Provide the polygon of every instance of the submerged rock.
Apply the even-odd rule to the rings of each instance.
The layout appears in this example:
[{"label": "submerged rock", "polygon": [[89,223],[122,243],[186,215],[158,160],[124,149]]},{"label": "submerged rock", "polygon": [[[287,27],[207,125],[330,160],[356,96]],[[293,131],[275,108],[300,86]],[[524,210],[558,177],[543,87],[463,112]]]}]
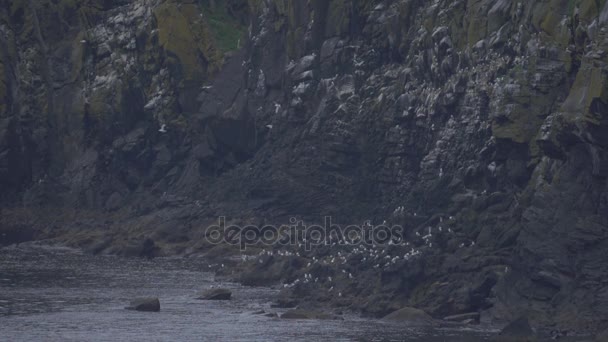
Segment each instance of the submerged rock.
[{"label": "submerged rock", "polygon": [[160,312],[160,302],[158,298],[150,297],[152,298],[141,298],[135,299],[131,301],[129,306],[125,307],[125,309],[129,310],[149,312]]},{"label": "submerged rock", "polygon": [[197,299],[204,300],[230,300],[232,295],[231,291],[227,289],[217,288],[219,289],[212,289],[204,291]]}]

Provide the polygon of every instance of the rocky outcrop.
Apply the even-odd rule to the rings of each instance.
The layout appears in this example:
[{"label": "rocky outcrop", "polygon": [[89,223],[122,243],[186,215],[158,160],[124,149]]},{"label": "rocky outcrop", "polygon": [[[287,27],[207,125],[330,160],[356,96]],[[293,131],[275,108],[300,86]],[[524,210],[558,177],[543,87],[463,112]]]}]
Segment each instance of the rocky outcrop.
[{"label": "rocky outcrop", "polygon": [[[322,222],[325,215],[342,225],[366,222],[403,225],[408,244],[362,250],[344,246],[303,251],[288,246],[289,255],[265,255],[245,262],[249,284],[282,283],[297,296],[349,307],[380,317],[403,306],[420,308],[437,318],[480,311],[482,321],[511,321],[525,313],[535,326],[555,325],[564,330],[592,330],[608,320],[605,290],[608,262],[604,252],[608,246],[607,119],[608,6],[602,1],[425,1],[413,0],[341,1],[230,0],[216,4],[186,0],[90,1],[61,1],[14,1],[0,10],[0,181],[3,212],[0,228],[14,231],[25,224],[35,231],[30,238],[50,238],[102,253],[128,241],[154,240],[156,254],[197,254],[217,247],[204,242],[202,228],[217,223],[217,216],[225,216],[230,224],[285,224],[293,216],[310,223]],[[111,245],[98,244],[111,235]],[[339,256],[345,263],[329,262]]]},{"label": "rocky outcrop", "polygon": [[405,307],[391,313],[384,317],[383,316],[383,320],[392,321],[396,321],[401,322],[405,324],[422,324],[426,325],[434,323],[432,317],[423,311],[418,309],[409,307]]}]

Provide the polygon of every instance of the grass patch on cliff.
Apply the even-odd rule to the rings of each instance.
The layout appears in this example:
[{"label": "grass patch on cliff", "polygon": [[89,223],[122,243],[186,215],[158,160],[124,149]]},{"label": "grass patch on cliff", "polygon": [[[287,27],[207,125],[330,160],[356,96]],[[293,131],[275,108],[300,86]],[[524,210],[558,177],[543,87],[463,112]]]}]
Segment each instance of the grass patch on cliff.
[{"label": "grass patch on cliff", "polygon": [[213,9],[207,5],[203,5],[203,12],[206,20],[207,20],[217,47],[220,51],[225,52],[232,51],[240,48],[239,43],[243,40],[245,29],[235,18],[230,15],[224,6],[216,6]]},{"label": "grass patch on cliff", "polygon": [[575,6],[576,4],[576,0],[569,0],[567,6],[567,11],[568,15],[573,15]]}]

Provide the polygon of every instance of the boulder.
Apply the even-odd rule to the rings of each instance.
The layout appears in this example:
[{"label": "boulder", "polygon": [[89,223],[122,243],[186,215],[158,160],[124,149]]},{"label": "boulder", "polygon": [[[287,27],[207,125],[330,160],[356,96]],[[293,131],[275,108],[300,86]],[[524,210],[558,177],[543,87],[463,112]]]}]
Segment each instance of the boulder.
[{"label": "boulder", "polygon": [[531,342],[536,341],[535,333],[530,325],[527,317],[523,316],[510,323],[504,328],[500,331],[497,341],[502,342]]},{"label": "boulder", "polygon": [[419,324],[432,324],[433,322],[432,317],[422,310],[410,307],[404,307],[385,316],[383,320],[404,322],[408,323]]},{"label": "boulder", "polygon": [[204,291],[197,299],[204,300],[230,300],[231,298],[232,293],[230,290],[226,289],[219,288],[217,289],[212,289]]},{"label": "boulder", "polygon": [[132,300],[129,305],[125,309],[138,311],[151,312],[160,312],[160,303],[158,298],[152,297],[150,298],[140,298]]}]

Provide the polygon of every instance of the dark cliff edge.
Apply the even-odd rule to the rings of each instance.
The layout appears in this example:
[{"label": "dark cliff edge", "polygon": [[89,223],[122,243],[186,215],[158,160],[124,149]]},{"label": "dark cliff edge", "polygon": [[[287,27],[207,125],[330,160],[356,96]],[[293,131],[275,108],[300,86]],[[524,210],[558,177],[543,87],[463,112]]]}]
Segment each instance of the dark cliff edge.
[{"label": "dark cliff edge", "polygon": [[[255,283],[254,275],[290,285],[312,272],[336,280],[289,287],[285,293],[349,307],[377,317],[404,306],[418,307],[436,317],[481,311],[482,321],[511,320],[525,314],[534,325],[593,332],[608,323],[608,38],[608,5],[602,0],[490,1],[236,0],[218,1],[172,0],[98,0],[16,1],[0,0],[0,243],[40,239],[82,248],[95,253],[177,255],[237,253],[204,242],[204,229],[224,215],[231,224],[287,223],[291,216],[314,223],[329,215],[336,224],[386,223],[404,226],[421,256],[377,268],[345,247],[292,255],[272,256],[241,265],[243,279]],[[348,256],[345,265],[355,280],[333,266],[308,265],[309,260],[329,258],[338,250]],[[390,246],[381,252],[392,256],[407,254],[411,246]],[[432,240],[416,238],[433,230]]]}]

